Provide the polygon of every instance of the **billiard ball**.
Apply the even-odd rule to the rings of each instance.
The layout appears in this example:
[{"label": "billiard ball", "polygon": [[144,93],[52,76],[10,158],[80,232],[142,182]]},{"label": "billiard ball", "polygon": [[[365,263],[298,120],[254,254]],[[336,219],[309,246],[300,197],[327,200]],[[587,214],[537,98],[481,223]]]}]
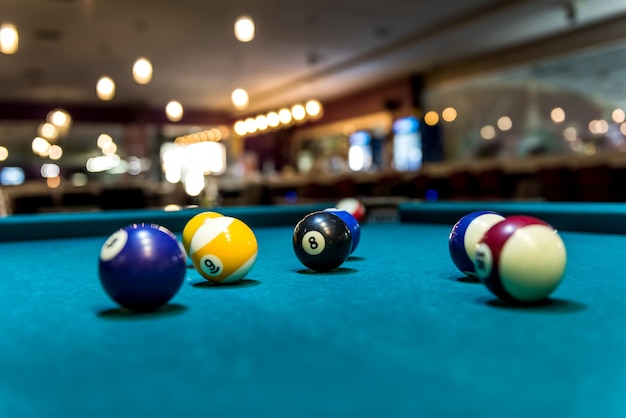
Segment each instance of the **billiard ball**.
[{"label": "billiard ball", "polygon": [[476,279],[476,274],[474,266],[474,256],[477,244],[487,230],[496,223],[506,219],[500,214],[494,211],[482,210],[468,213],[457,221],[452,228],[448,240],[449,253],[453,262],[458,269],[467,276]]},{"label": "billiard ball", "polygon": [[122,307],[139,312],[152,311],[166,304],[180,290],[186,274],[186,255],[180,243],[171,231],[161,225],[141,223],[125,226],[110,235],[101,248],[99,259],[99,279],[106,293]]},{"label": "billiard ball", "polygon": [[292,237],[293,248],[296,256],[303,265],[312,270],[319,272],[328,272],[336,269],[344,263],[349,255],[352,248],[352,238],[350,230],[346,223],[334,213],[326,211],[317,211],[308,214],[299,221],[295,226]]},{"label": "billiard ball", "polygon": [[352,238],[352,247],[350,253],[351,254],[355,251],[360,241],[361,229],[359,223],[353,215],[344,210],[335,208],[328,208],[324,211],[328,211],[338,216],[346,223],[350,230]]},{"label": "billiard ball", "polygon": [[474,264],[477,276],[490,291],[505,302],[522,303],[531,303],[545,300],[559,285],[564,275],[567,261],[566,249],[563,240],[552,226],[537,218],[523,215],[509,216],[504,220],[492,226],[484,235],[477,245]]},{"label": "billiard ball", "polygon": [[190,255],[189,250],[190,243],[193,236],[198,228],[207,221],[214,218],[224,216],[218,212],[210,211],[205,211],[195,215],[186,223],[182,232],[182,243],[184,248],[187,255]]},{"label": "billiard ball", "polygon": [[227,216],[220,216],[200,225],[193,236],[190,243],[190,257],[195,268],[203,278],[214,283],[231,283],[239,281],[246,277],[255,264],[258,252],[258,244],[255,234],[249,226],[239,219]]},{"label": "billiard ball", "polygon": [[366,213],[366,209],[363,203],[359,200],[355,198],[343,198],[338,201],[335,206],[336,208],[344,210],[353,215],[359,223],[363,222]]}]

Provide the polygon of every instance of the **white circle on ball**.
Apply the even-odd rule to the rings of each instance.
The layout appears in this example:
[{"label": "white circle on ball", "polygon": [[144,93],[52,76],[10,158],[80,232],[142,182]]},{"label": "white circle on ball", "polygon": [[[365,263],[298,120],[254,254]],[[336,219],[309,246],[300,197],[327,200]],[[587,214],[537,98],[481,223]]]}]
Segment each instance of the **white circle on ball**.
[{"label": "white circle on ball", "polygon": [[200,267],[202,272],[209,276],[214,277],[219,276],[223,271],[223,264],[221,260],[216,256],[212,254],[203,256],[200,260]]},{"label": "white circle on ball", "polygon": [[319,255],[324,250],[325,246],[325,239],[323,234],[318,231],[310,231],[303,235],[301,242],[302,248],[307,254],[312,255]]},{"label": "white circle on ball", "polygon": [[476,275],[481,281],[487,278],[491,274],[493,267],[493,255],[490,249],[486,244],[482,243],[478,243],[475,247],[474,258],[474,266],[476,273]]},{"label": "white circle on ball", "polygon": [[498,264],[501,283],[505,290],[517,300],[530,302],[544,299],[558,287],[563,278],[567,262],[567,257],[564,243],[556,230],[544,225],[530,225],[519,229],[507,240],[501,251]]},{"label": "white circle on ball", "polygon": [[102,246],[100,254],[100,259],[103,261],[108,261],[112,259],[118,255],[122,251],[125,246],[128,239],[128,234],[126,230],[121,229],[109,236],[109,237]]}]

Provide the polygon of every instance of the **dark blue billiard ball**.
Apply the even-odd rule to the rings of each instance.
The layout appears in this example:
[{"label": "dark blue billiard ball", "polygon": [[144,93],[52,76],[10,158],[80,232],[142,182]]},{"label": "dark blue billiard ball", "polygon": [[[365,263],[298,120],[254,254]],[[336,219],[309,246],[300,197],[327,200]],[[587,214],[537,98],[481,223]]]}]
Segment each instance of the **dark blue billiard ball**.
[{"label": "dark blue billiard ball", "polygon": [[460,271],[471,278],[477,279],[474,263],[474,258],[477,244],[490,227],[505,219],[498,213],[486,210],[472,212],[462,217],[453,227],[449,236],[449,251],[453,262]]},{"label": "dark blue billiard ball", "polygon": [[301,263],[310,269],[319,272],[326,272],[334,270],[343,264],[349,255],[352,248],[352,238],[350,230],[346,224],[339,216],[327,211],[316,211],[307,215],[298,222],[294,229],[292,240],[294,252]]},{"label": "dark blue billiard ball", "polygon": [[182,246],[173,233],[163,226],[152,224],[133,224],[122,228],[110,235],[101,248],[99,259],[99,279],[106,293],[116,302],[123,307],[138,312],[152,311],[166,304],[181,288],[186,272],[186,255]]},{"label": "dark blue billiard ball", "polygon": [[351,232],[352,238],[352,247],[350,253],[352,254],[356,249],[360,241],[360,237],[361,233],[360,225],[355,216],[345,210],[336,208],[328,208],[324,211],[328,211],[340,217],[347,225]]}]

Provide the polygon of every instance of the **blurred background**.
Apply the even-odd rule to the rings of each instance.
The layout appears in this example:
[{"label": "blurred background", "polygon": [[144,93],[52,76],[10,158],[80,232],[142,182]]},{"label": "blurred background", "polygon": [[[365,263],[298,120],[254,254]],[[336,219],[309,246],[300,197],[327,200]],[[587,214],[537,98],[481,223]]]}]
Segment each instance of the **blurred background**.
[{"label": "blurred background", "polygon": [[626,201],[626,2],[619,0],[478,0],[418,1],[238,0],[230,1],[0,0],[0,182],[3,214],[160,207],[289,204],[354,197],[373,202],[381,200],[483,200]]}]

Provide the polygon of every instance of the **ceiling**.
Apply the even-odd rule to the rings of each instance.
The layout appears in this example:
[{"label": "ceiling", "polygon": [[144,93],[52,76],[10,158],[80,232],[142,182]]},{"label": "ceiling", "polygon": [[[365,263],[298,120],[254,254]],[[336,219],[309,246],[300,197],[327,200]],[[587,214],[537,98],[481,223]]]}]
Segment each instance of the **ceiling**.
[{"label": "ceiling", "polygon": [[[249,113],[267,111],[313,98],[328,101],[393,78],[427,70],[466,58],[532,42],[626,13],[626,3],[622,0],[385,0],[231,0],[227,1],[207,0],[0,0],[0,22],[13,22],[20,34],[20,49],[15,55],[0,55],[0,107],[42,105],[52,108],[67,105],[102,106],[129,105],[161,110],[169,100],[177,100],[187,109],[235,117]],[[252,16],[256,25],[256,37],[251,43],[240,43],[233,37],[233,23],[243,13]],[[132,81],[131,66],[140,55],[149,58],[154,66],[154,77],[149,85],[138,85]],[[95,82],[103,75],[111,76],[117,84],[115,97],[111,103],[100,102],[95,95]],[[0,141],[6,142],[24,135],[26,129],[32,129],[28,122],[8,123],[0,112]],[[245,112],[235,112],[230,102],[231,91],[239,87],[247,89],[251,104]]]}]

